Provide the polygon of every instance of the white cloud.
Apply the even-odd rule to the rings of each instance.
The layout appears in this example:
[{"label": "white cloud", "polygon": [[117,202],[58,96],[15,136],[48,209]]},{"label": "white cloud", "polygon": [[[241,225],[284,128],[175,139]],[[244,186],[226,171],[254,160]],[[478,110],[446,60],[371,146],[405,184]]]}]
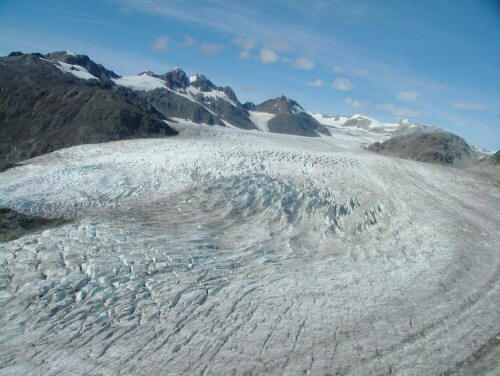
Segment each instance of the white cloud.
[{"label": "white cloud", "polygon": [[354,87],[351,81],[345,78],[337,78],[332,84],[332,88],[339,90],[347,91],[348,90],[352,90]]},{"label": "white cloud", "polygon": [[265,64],[274,63],[278,61],[279,59],[279,55],[271,49],[267,48],[262,48],[260,51],[260,61]]},{"label": "white cloud", "polygon": [[303,57],[298,57],[294,62],[292,66],[293,68],[305,70],[310,70],[314,68],[315,67],[315,63],[310,59]]},{"label": "white cloud", "polygon": [[347,99],[346,97],[345,103],[352,107],[352,108],[357,109],[355,108],[360,108],[368,106],[370,102],[368,101],[363,101],[351,98],[352,97],[348,97]]},{"label": "white cloud", "polygon": [[353,72],[355,75],[360,76],[367,76],[369,72],[367,69],[363,69],[359,68],[358,69],[354,69]]},{"label": "white cloud", "polygon": [[152,43],[151,48],[154,50],[159,52],[166,51],[168,47],[168,37],[164,35],[161,35]]},{"label": "white cloud", "polygon": [[343,67],[341,66],[335,65],[337,66],[333,66],[332,69],[335,73],[342,73],[343,71]]},{"label": "white cloud", "polygon": [[179,46],[184,47],[189,47],[195,44],[196,42],[196,40],[194,38],[187,34],[184,34],[184,38],[183,42],[179,43]]},{"label": "white cloud", "polygon": [[291,48],[290,47],[289,43],[282,39],[274,39],[270,40],[265,43],[265,47],[275,51],[282,52],[287,51]]},{"label": "white cloud", "polygon": [[239,54],[239,58],[242,59],[246,59],[250,58],[250,53],[246,50],[242,50]]},{"label": "white cloud", "polygon": [[409,108],[404,108],[396,107],[393,103],[389,103],[387,104],[378,104],[375,106],[378,110],[385,111],[392,113],[393,115],[405,117],[410,117],[417,116],[421,115],[421,112],[417,110]]},{"label": "white cloud", "polygon": [[221,46],[216,43],[205,43],[201,45],[201,50],[204,54],[213,55],[214,55],[220,52],[222,48]]},{"label": "white cloud", "polygon": [[323,85],[323,81],[320,79],[316,79],[316,80],[309,82],[307,82],[307,85],[313,87],[319,87]]},{"label": "white cloud", "polygon": [[255,46],[255,41],[249,38],[242,37],[238,37],[232,42],[236,45],[244,49],[245,50],[250,50],[254,48]]},{"label": "white cloud", "polygon": [[453,107],[463,110],[473,110],[471,111],[478,110],[487,110],[489,107],[485,104],[480,103],[460,102],[455,102],[454,104],[453,102]]},{"label": "white cloud", "polygon": [[397,99],[401,101],[407,101],[407,102],[416,100],[419,96],[419,93],[416,91],[402,91],[404,92],[399,92],[397,95]]}]

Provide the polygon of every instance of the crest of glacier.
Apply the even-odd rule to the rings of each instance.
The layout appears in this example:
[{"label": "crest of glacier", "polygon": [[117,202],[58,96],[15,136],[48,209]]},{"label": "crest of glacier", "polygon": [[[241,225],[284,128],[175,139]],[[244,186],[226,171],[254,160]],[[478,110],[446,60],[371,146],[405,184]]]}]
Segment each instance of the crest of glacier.
[{"label": "crest of glacier", "polygon": [[471,172],[387,157],[362,150],[358,138],[346,132],[338,137],[309,138],[195,125],[182,121],[175,125],[181,135],[173,138],[132,140],[72,147],[39,157],[0,175],[0,205],[25,213],[72,219],[69,224],[0,244],[0,373],[4,375],[124,375],[183,374],[386,375],[477,374],[491,368],[499,355],[500,311],[499,265],[500,233],[500,190],[488,178]]}]

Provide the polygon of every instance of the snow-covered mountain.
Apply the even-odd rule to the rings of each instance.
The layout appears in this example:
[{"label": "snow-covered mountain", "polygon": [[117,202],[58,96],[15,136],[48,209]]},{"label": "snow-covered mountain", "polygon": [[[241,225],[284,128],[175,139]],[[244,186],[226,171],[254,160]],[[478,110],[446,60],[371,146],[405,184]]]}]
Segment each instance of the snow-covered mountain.
[{"label": "snow-covered mountain", "polygon": [[[199,73],[189,76],[179,67],[162,74],[146,71],[134,76],[121,76],[92,61],[89,57],[63,51],[50,53],[45,55],[14,53],[2,59],[4,69],[0,69],[0,75],[12,85],[11,75],[31,77],[31,80],[16,80],[22,92],[33,92],[42,87],[49,93],[53,89],[48,77],[60,83],[64,89],[60,91],[59,110],[65,113],[58,118],[59,125],[53,129],[61,130],[61,125],[68,123],[63,129],[69,130],[78,117],[75,112],[78,108],[76,104],[81,96],[75,95],[75,86],[82,87],[96,98],[110,95],[114,98],[120,97],[124,101],[133,103],[163,120],[163,127],[167,126],[165,122],[189,121],[203,125],[215,125],[267,132],[313,137],[336,137],[351,142],[353,138],[366,147],[376,142],[383,142],[392,137],[414,134],[442,132],[438,127],[415,123],[405,119],[398,123],[384,123],[360,114],[349,116],[330,116],[307,111],[290,97],[282,96],[267,100],[259,104],[247,103],[241,104],[231,87],[217,86],[205,76]],[[106,101],[96,101],[96,106],[108,107],[102,111],[113,112],[128,130],[118,131],[108,131],[104,136],[100,130],[98,135],[88,135],[84,137],[73,137],[81,133],[71,131],[55,143],[63,147],[99,139],[103,141],[128,137],[138,134],[145,136],[159,134],[163,132],[135,131],[137,118],[124,110],[123,105]],[[1,149],[11,164],[22,158],[32,157],[55,148],[54,137],[41,137],[39,146],[32,150],[25,150],[29,136],[25,131],[12,134],[13,124],[7,131],[5,147]],[[31,119],[48,119],[54,114],[43,111],[51,106],[42,105],[46,97],[34,95],[32,107],[38,109],[39,113],[30,115]],[[23,111],[12,112],[6,109],[6,114],[13,114],[5,119],[9,124],[22,123],[26,126],[31,126],[23,117]],[[472,146],[471,161],[480,159],[485,154]],[[13,91],[4,92],[3,104],[7,108]],[[46,129],[45,121],[32,120],[40,127]],[[93,123],[98,124],[107,118],[102,116]],[[74,76],[73,80],[66,80],[67,75]],[[100,110],[84,112],[100,114]],[[47,74],[34,74],[45,70]],[[411,152],[400,155],[412,155],[416,153]],[[107,127],[95,125],[99,129]]]},{"label": "snow-covered mountain", "polygon": [[7,375],[157,375],[281,374],[288,375],[497,374],[500,291],[500,205],[497,179],[489,173],[500,168],[499,153],[478,162],[472,171],[393,157],[449,161],[463,151],[475,152],[464,140],[435,128],[406,121],[388,125],[362,115],[332,117],[306,112],[298,103],[284,95],[259,104],[241,103],[230,88],[217,86],[201,74],[187,76],[179,67],[163,74],[149,72],[122,77],[80,55],[57,53],[48,55],[16,54],[0,59],[0,160],[7,169],[0,174],[0,373]]},{"label": "snow-covered mountain", "polygon": [[345,127],[372,132],[392,136],[414,133],[418,133],[439,131],[440,129],[434,126],[411,122],[409,119],[403,119],[398,123],[390,123],[382,122],[367,116],[359,114],[354,114],[350,116],[339,116],[341,115],[332,116],[311,112],[310,114],[320,123],[332,128],[337,129],[340,127]]},{"label": "snow-covered mountain", "polygon": [[[224,126],[232,126],[245,129],[257,129],[277,133],[283,133],[307,136],[316,136],[329,133],[327,129],[321,125],[313,118],[294,100],[283,96],[268,100],[258,105],[250,103],[241,104],[233,90],[229,87],[218,87],[202,74],[198,73],[188,77],[182,69],[175,68],[164,74],[158,74],[148,71],[132,76],[119,76],[101,66],[94,63],[89,63],[89,58],[82,55],[75,55],[64,52],[48,54],[47,58],[54,61],[58,68],[65,72],[70,73],[81,79],[90,79],[105,76],[116,84],[136,91],[166,116],[190,120],[210,125],[216,124]],[[186,105],[184,99],[190,101],[199,106]],[[262,119],[274,114],[268,117],[269,124],[263,124]],[[182,98],[175,97],[169,94],[174,94]],[[256,113],[250,115],[249,110]],[[190,108],[186,112],[185,107]]]}]

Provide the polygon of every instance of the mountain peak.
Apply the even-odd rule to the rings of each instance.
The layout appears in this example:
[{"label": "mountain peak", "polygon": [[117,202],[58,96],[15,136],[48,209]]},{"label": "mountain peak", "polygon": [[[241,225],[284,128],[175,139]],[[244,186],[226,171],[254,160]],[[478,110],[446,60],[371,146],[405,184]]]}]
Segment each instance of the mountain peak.
[{"label": "mountain peak", "polygon": [[184,89],[189,86],[189,81],[185,72],[180,68],[176,67],[164,74],[159,76],[160,78],[164,80],[169,88],[174,89]]},{"label": "mountain peak", "polygon": [[267,112],[267,113],[278,114],[284,113],[295,114],[305,112],[303,108],[294,100],[284,95],[276,98],[270,99],[256,106],[256,111]]},{"label": "mountain peak", "polygon": [[149,70],[148,71],[144,71],[138,74],[140,76],[146,75],[147,76],[154,77],[158,77],[158,75],[157,75],[153,72]]},{"label": "mountain peak", "polygon": [[197,73],[193,76],[189,77],[189,81],[191,85],[192,86],[198,88],[201,92],[206,92],[217,89],[217,88],[207,77],[200,73]]},{"label": "mountain peak", "polygon": [[55,62],[62,62],[73,65],[77,65],[86,69],[89,73],[98,78],[119,78],[119,76],[112,71],[106,69],[102,64],[98,64],[93,61],[86,55],[78,55],[71,52],[65,51],[54,51],[56,52],[49,53],[45,55],[45,59]]}]

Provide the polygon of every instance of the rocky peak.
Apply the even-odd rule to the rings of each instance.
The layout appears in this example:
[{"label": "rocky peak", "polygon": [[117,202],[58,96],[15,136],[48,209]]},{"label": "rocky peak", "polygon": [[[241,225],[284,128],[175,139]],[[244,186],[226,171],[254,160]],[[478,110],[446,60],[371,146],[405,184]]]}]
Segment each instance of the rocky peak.
[{"label": "rocky peak", "polygon": [[236,95],[232,89],[231,87],[225,86],[227,87],[223,87],[222,90],[227,96],[230,99],[234,102],[237,103],[239,103],[238,99]]},{"label": "rocky peak", "polygon": [[164,80],[169,88],[174,89],[184,89],[189,85],[189,81],[185,73],[181,68],[175,68],[164,74],[159,76],[160,78]]},{"label": "rocky peak", "polygon": [[144,71],[140,73],[139,72],[139,76],[146,75],[152,77],[159,77],[158,75],[153,72],[148,70],[149,71]]},{"label": "rocky peak", "polygon": [[115,79],[120,77],[112,71],[106,69],[102,64],[98,64],[93,61],[86,55],[77,55],[73,53],[66,51],[57,51],[45,55],[45,58],[54,62],[61,61],[68,64],[77,65],[85,68],[88,72],[96,77],[101,78],[109,78],[107,79],[115,78]]},{"label": "rocky peak", "polygon": [[254,110],[264,112],[275,114],[297,114],[305,111],[297,102],[290,98],[286,96],[282,95],[282,96],[272,99],[266,101],[256,106]]},{"label": "rocky peak", "polygon": [[189,79],[191,86],[198,88],[199,90],[203,92],[207,92],[212,90],[216,90],[217,88],[207,77],[199,73],[195,75],[190,77]]}]

